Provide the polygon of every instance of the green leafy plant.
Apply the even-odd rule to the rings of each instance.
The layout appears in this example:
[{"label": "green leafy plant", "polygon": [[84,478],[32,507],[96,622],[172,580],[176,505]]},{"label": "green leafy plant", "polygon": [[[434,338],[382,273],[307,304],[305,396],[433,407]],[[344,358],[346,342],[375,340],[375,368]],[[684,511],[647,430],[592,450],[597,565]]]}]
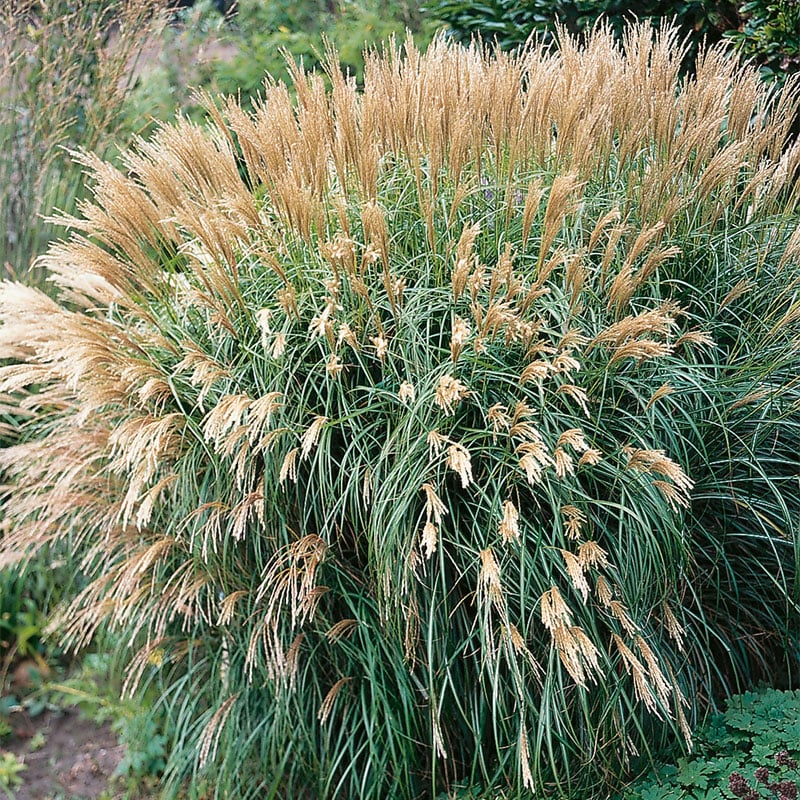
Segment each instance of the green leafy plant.
[{"label": "green leafy plant", "polygon": [[308,70],[319,67],[329,41],[336,47],[342,69],[347,70],[359,80],[363,79],[364,63],[362,55],[365,47],[377,44],[394,36],[402,37],[408,29],[417,36],[421,46],[430,39],[430,30],[415,0],[304,0],[300,2],[266,2],[262,0],[240,0],[236,14],[232,18],[233,38],[240,50],[238,57],[219,65],[215,75],[220,91],[234,93],[241,91],[244,97],[253,97],[261,91],[266,76],[288,81],[290,77],[284,53],[289,53],[293,61],[301,61]]},{"label": "green leafy plant", "polygon": [[134,779],[138,782],[145,778],[161,775],[166,765],[167,739],[160,731],[156,720],[140,712],[118,716],[112,727],[119,737],[120,744],[125,746],[125,754],[118,767],[117,774]]},{"label": "green leafy plant", "polygon": [[21,773],[26,769],[26,765],[15,755],[9,752],[0,750],[0,788],[7,797],[13,797],[11,790],[22,784]]},{"label": "green leafy plant", "polygon": [[774,755],[775,763],[769,766],[763,765],[754,770],[752,785],[744,776],[736,771],[729,776],[728,789],[731,796],[748,800],[756,800],[767,797],[779,800],[797,800],[799,785],[797,781],[797,760],[790,757],[787,751],[780,751]]},{"label": "green leafy plant", "polygon": [[800,692],[762,689],[727,699],[724,713],[715,715],[698,733],[696,747],[691,757],[681,758],[675,763],[661,763],[651,776],[633,786],[625,796],[631,800],[674,800],[681,798],[701,798],[705,800],[728,800],[733,797],[746,798],[778,798],[782,800],[796,800],[799,776],[797,760],[800,755]]},{"label": "green leafy plant", "polygon": [[37,691],[49,676],[51,668],[63,654],[54,641],[44,642],[44,631],[47,615],[60,599],[70,594],[65,590],[71,583],[70,577],[49,552],[43,552],[24,567],[18,564],[4,567],[0,573],[0,729],[6,733],[12,732],[9,724],[11,717],[23,709],[30,716],[38,716],[47,706]]},{"label": "green leafy plant", "polygon": [[573,3],[557,2],[528,2],[522,3],[517,0],[486,0],[480,3],[464,2],[457,0],[441,0],[425,5],[426,12],[446,23],[449,31],[458,41],[468,44],[473,37],[479,36],[486,41],[496,42],[502,49],[511,49],[522,46],[535,34],[548,39],[554,30],[556,20],[560,20],[570,28],[574,28],[577,17],[577,10]]},{"label": "green leafy plant", "polygon": [[166,126],[123,156],[123,171],[86,154],[95,196],[43,260],[63,294],[57,300],[14,282],[0,288],[0,354],[18,359],[0,371],[0,392],[35,386],[28,440],[0,454],[15,486],[0,557],[21,560],[65,540],[87,571],[87,584],[54,625],[76,649],[109,628],[122,638],[127,695],[154,698],[166,732],[164,793],[175,797],[188,779],[216,797],[431,797],[476,786],[485,796],[574,795],[619,780],[664,745],[687,739],[705,700],[793,667],[797,644],[800,495],[796,492],[800,394],[796,371],[800,146],[786,147],[797,87],[776,95],[720,48],[703,55],[692,80],[679,80],[683,52],[676,31],[629,28],[622,51],[609,31],[516,55],[465,50],[439,38],[423,56],[410,42],[367,57],[362,91],[332,55],[324,76],[293,69],[294,88],[272,83],[251,112],[232,99],[207,102],[209,123]]},{"label": "green leafy plant", "polygon": [[120,683],[115,659],[108,653],[117,645],[113,639],[100,644],[98,651],[84,653],[79,663],[62,682],[50,681],[40,690],[48,703],[59,709],[73,709],[79,711],[82,716],[98,724],[108,723],[126,750],[114,774],[126,780],[131,790],[159,777],[165,765],[167,739],[163,732],[164,718],[157,713],[157,698],[149,695],[144,702],[120,699]]},{"label": "green leafy plant", "polygon": [[25,575],[13,570],[0,571],[0,652],[7,668],[11,657],[30,658],[39,654],[40,637],[44,626],[42,607],[48,587],[43,584],[44,574]]},{"label": "green leafy plant", "polygon": [[739,6],[739,11],[742,21],[738,29],[726,32],[726,36],[730,38],[743,55],[754,60],[760,67],[762,75],[766,80],[782,84],[789,75],[800,71],[800,4],[787,0],[772,2],[768,0],[752,0]]}]

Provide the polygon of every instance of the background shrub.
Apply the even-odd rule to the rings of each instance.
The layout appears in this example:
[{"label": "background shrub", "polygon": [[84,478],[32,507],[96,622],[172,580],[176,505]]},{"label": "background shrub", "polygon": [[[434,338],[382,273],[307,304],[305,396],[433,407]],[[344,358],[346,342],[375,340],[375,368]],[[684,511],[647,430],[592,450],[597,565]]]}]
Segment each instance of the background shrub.
[{"label": "background shrub", "polygon": [[763,688],[758,691],[735,696],[726,700],[724,712],[716,715],[698,732],[696,748],[692,756],[679,759],[677,763],[660,763],[654,772],[654,776],[631,787],[625,796],[631,800],[666,800],[677,797],[693,797],[711,800],[748,796],[790,800],[797,797],[799,775],[797,760],[800,756],[800,693]]},{"label": "background shrub", "polygon": [[732,40],[745,57],[752,59],[759,65],[764,78],[781,84],[786,80],[787,76],[800,71],[800,4],[786,0],[771,2],[764,0],[754,0],[739,5],[740,23],[737,29],[726,31],[726,36]]},{"label": "background shrub", "polygon": [[[287,52],[293,61],[302,61],[307,70],[319,67],[325,48],[324,36],[336,47],[342,68],[351,72],[360,81],[363,77],[363,52],[366,47],[380,43],[393,35],[402,38],[407,29],[419,35],[425,30],[419,8],[415,0],[369,0],[338,2],[327,0],[306,0],[302,3],[268,2],[261,0],[241,0],[235,16],[231,18],[233,39],[241,50],[238,57],[218,65],[215,77],[220,91],[233,94],[242,91],[245,97],[251,97],[261,90],[266,75],[289,81],[286,59]],[[429,32],[426,41],[420,35],[420,47],[431,37]]]},{"label": "background shrub", "polygon": [[635,19],[649,20],[656,25],[666,22],[677,26],[681,37],[688,43],[683,68],[691,69],[701,48],[729,38],[746,58],[753,59],[760,67],[765,78],[782,83],[787,76],[800,70],[800,5],[792,0],[752,0],[748,2],[729,0],[687,0],[678,3],[659,0],[561,0],[552,3],[539,0],[488,0],[478,3],[441,0],[425,6],[430,13],[447,24],[449,30],[457,40],[468,43],[472,36],[479,35],[488,41],[496,41],[503,50],[519,47],[533,34],[550,41],[558,24],[564,25],[571,34],[586,34],[601,19],[606,21],[618,37],[622,36],[626,25]]},{"label": "background shrub", "polygon": [[247,108],[263,90],[265,78],[291,83],[289,63],[303,63],[307,70],[319,68],[329,41],[337,48],[342,69],[351,72],[360,82],[363,78],[363,49],[411,30],[420,46],[424,46],[432,37],[434,22],[424,19],[416,0],[366,0],[335,2],[316,0],[289,3],[260,0],[241,0],[222,15],[211,0],[204,0],[178,13],[175,25],[165,32],[161,56],[157,64],[145,71],[131,98],[131,118],[135,120],[137,114],[171,121],[179,111],[187,111],[199,120],[203,113],[199,105],[191,100],[191,88],[201,87],[207,91],[238,96]]},{"label": "background shrub", "polygon": [[410,44],[367,59],[362,94],[332,60],[324,77],[294,71],[296,102],[283,85],[270,85],[251,114],[231,100],[209,103],[210,124],[167,126],[123,156],[124,171],[85,155],[96,184],[93,199],[44,259],[61,297],[7,282],[0,293],[0,353],[19,359],[0,371],[0,392],[38,386],[31,439],[0,454],[15,483],[2,556],[18,560],[61,540],[80,556],[90,582],[60,618],[60,631],[75,648],[109,626],[127,643],[128,693],[158,689],[168,744],[165,792],[207,780],[217,797],[431,797],[442,791],[579,793],[619,779],[647,752],[690,732],[695,714],[718,692],[794,666],[797,628],[798,277],[798,146],[785,150],[797,89],[775,96],[749,71],[715,49],[697,63],[697,78],[679,85],[677,33],[630,29],[623,54],[606,31],[550,51],[491,56],[438,42],[423,56]]},{"label": "background shrub", "polygon": [[724,0],[692,0],[676,3],[659,0],[599,0],[561,0],[551,3],[534,0],[527,2],[508,0],[492,0],[480,4],[449,2],[443,2],[428,6],[430,11],[445,22],[455,37],[467,43],[472,35],[479,34],[487,40],[496,38],[503,49],[521,46],[534,33],[549,39],[554,35],[556,24],[561,24],[573,34],[586,33],[603,17],[619,37],[631,20],[671,20],[678,27],[682,37],[690,36],[694,43],[694,55],[703,39],[712,45],[720,40],[723,31],[736,26],[738,19],[735,3]]}]

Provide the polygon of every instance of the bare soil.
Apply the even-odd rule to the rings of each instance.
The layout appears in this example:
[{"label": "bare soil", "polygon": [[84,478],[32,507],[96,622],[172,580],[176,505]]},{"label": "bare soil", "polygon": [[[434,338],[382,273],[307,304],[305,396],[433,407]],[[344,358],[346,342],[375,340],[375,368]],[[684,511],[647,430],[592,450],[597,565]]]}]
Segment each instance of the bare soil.
[{"label": "bare soil", "polygon": [[27,767],[21,774],[22,785],[16,788],[13,795],[15,800],[94,800],[124,796],[114,792],[114,773],[124,755],[124,748],[118,744],[116,736],[108,726],[95,724],[83,718],[75,711],[66,710],[58,713],[47,712],[36,718],[15,715],[15,733],[10,742],[4,743],[4,749],[14,753]]}]

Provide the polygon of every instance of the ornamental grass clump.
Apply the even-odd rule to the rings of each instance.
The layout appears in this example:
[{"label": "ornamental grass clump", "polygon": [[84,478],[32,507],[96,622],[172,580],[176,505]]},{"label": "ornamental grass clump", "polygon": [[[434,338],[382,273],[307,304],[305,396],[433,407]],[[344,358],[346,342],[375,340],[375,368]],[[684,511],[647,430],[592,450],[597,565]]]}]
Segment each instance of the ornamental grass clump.
[{"label": "ornamental grass clump", "polygon": [[29,270],[32,261],[57,235],[59,230],[42,219],[55,208],[74,210],[85,189],[80,167],[69,157],[68,150],[79,146],[110,155],[128,135],[125,124],[125,106],[135,82],[138,61],[164,23],[169,3],[164,0],[4,0],[0,7],[0,186],[0,275],[36,282],[41,276]]},{"label": "ornamental grass clump", "polygon": [[694,716],[720,692],[786,666],[797,631],[798,410],[797,347],[800,340],[800,146],[786,142],[798,95],[796,84],[778,97],[721,50],[707,51],[686,83],[677,78],[683,53],[673,30],[634,26],[620,49],[608,31],[511,56],[436,41],[424,55],[410,43],[369,55],[361,92],[328,55],[327,77],[294,71],[295,93],[270,82],[254,113],[208,97],[209,124],[165,127],[124,155],[124,170],[81,155],[94,181],[94,199],[62,222],[71,233],[42,258],[59,296],[7,282],[0,296],[0,351],[17,358],[0,373],[0,392],[36,391],[23,402],[39,412],[28,441],[1,454],[15,482],[1,554],[8,562],[65,540],[85,575],[85,587],[64,610],[57,627],[67,644],[80,648],[102,629],[116,630],[133,694],[155,687],[172,735],[164,786],[175,794],[185,779],[208,782],[217,797],[432,797],[461,788],[516,797],[535,789],[573,797],[624,776],[650,750],[677,738],[690,742]]}]

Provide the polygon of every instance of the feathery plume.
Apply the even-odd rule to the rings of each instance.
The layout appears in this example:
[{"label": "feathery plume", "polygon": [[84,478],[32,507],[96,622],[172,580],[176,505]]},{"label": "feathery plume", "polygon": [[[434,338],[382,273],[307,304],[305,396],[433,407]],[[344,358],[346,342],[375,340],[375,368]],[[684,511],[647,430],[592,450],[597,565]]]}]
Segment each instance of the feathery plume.
[{"label": "feathery plume", "polygon": [[209,762],[215,758],[223,728],[239,696],[239,692],[228,698],[215,712],[204,729],[199,741],[199,765],[201,769]]},{"label": "feathery plume", "polygon": [[297,483],[297,460],[300,453],[300,448],[294,448],[287,452],[282,463],[279,476],[279,482],[282,486],[287,478]]},{"label": "feathery plume", "polygon": [[520,535],[518,522],[519,514],[515,506],[512,501],[506,500],[503,504],[503,515],[500,522],[498,532],[504,543],[518,540]]},{"label": "feathery plume", "polygon": [[327,417],[319,415],[314,418],[311,424],[302,435],[301,440],[301,452],[300,456],[302,460],[306,459],[312,450],[317,444],[321,432],[324,426],[328,421]]},{"label": "feathery plume", "polygon": [[345,685],[351,681],[352,677],[344,677],[335,682],[324,698],[316,717],[323,726],[328,720],[332,712],[336,698]]},{"label": "feathery plume", "polygon": [[436,523],[436,525],[440,525],[444,515],[448,513],[446,507],[437,494],[433,486],[429,483],[424,483],[421,488],[426,497],[426,516],[428,520]]},{"label": "feathery plume", "polygon": [[675,391],[674,387],[666,381],[652,394],[645,407],[645,410],[649,410],[653,405],[661,399],[671,394]]},{"label": "feathery plume", "polygon": [[565,431],[560,435],[557,441],[558,447],[563,447],[569,445],[575,452],[580,453],[587,451],[589,448],[587,444],[582,430],[578,428],[573,428]]},{"label": "feathery plume", "polygon": [[405,404],[414,402],[416,393],[415,392],[415,388],[413,384],[407,381],[403,381],[400,386],[398,393],[398,396],[401,402]]},{"label": "feathery plume", "polygon": [[516,447],[516,453],[521,455],[519,463],[519,467],[524,471],[529,484],[533,485],[540,481],[545,467],[554,463],[552,459],[547,452],[541,439],[537,438],[532,441],[524,442]]},{"label": "feathery plume", "polygon": [[480,571],[480,584],[483,590],[487,593],[490,600],[502,615],[505,613],[506,605],[505,597],[500,580],[500,568],[495,559],[491,547],[480,551],[481,566]]},{"label": "feathery plume", "polygon": [[686,507],[690,504],[691,493],[694,483],[686,474],[681,467],[666,455],[663,450],[640,449],[629,446],[625,446],[622,451],[627,458],[627,468],[645,473],[657,474],[669,479],[670,483],[666,483],[662,481],[657,484],[671,505],[677,504]]},{"label": "feathery plume", "polygon": [[375,337],[370,337],[370,342],[374,345],[377,358],[381,361],[384,361],[386,357],[388,349],[388,342],[384,336],[380,335]]},{"label": "feathery plume", "polygon": [[672,611],[665,601],[662,606],[665,628],[670,636],[676,643],[680,652],[683,652],[684,648],[683,639],[684,641],[684,630],[680,624]]},{"label": "feathery plume", "polygon": [[452,280],[454,299],[458,301],[466,287],[468,278],[473,269],[476,260],[473,251],[475,240],[481,228],[478,224],[464,226],[456,247],[455,260],[452,276]]},{"label": "feathery plume", "polygon": [[467,488],[473,479],[470,453],[463,445],[453,443],[447,449],[448,462],[448,467],[457,473],[461,480],[462,488]]},{"label": "feathery plume", "polygon": [[333,378],[337,378],[345,368],[339,356],[335,354],[332,354],[326,363],[326,373]]},{"label": "feathery plume", "polygon": [[563,447],[556,447],[553,456],[555,471],[558,478],[563,479],[569,475],[575,475],[575,466],[573,458],[570,455]]},{"label": "feathery plume", "polygon": [[487,419],[491,426],[494,436],[503,431],[508,431],[511,426],[511,420],[508,415],[508,411],[507,407],[500,403],[496,403],[488,409],[487,415]]},{"label": "feathery plume", "polygon": [[553,586],[548,590],[544,592],[540,599],[541,607],[541,619],[545,627],[552,631],[555,627],[572,625],[571,614],[557,587]]},{"label": "feathery plume", "polygon": [[448,443],[448,438],[440,434],[435,429],[427,434],[427,442],[429,450],[429,460],[433,461],[437,457],[441,454],[444,445]]},{"label": "feathery plume", "polygon": [[420,546],[424,551],[426,559],[430,559],[436,550],[438,541],[438,526],[429,520],[424,524],[421,536]]},{"label": "feathery plume", "polygon": [[469,390],[464,384],[450,375],[446,374],[440,378],[437,386],[434,400],[437,406],[444,410],[446,415],[454,415],[456,406],[461,402],[460,401],[469,395]]},{"label": "feathery plume", "polygon": [[604,567],[608,566],[607,553],[594,541],[587,541],[580,545],[578,549],[578,560],[580,565],[585,569],[592,567]]},{"label": "feathery plume", "polygon": [[600,450],[593,448],[588,448],[581,456],[578,461],[578,467],[597,465],[602,459],[602,454]]},{"label": "feathery plume", "polygon": [[457,360],[460,353],[470,334],[470,328],[467,322],[459,317],[455,317],[453,322],[450,347],[451,351],[451,357],[454,362]]},{"label": "feathery plume", "polygon": [[590,415],[588,408],[588,397],[585,390],[573,384],[562,384],[556,391],[557,393],[566,395],[576,402],[582,409],[588,419]]},{"label": "feathery plume", "polygon": [[647,672],[644,666],[616,633],[611,635],[621,656],[624,667],[633,680],[635,695],[639,701],[643,702],[647,709],[658,716],[660,716],[652,688],[647,679]]},{"label": "feathery plume", "polygon": [[584,603],[586,603],[589,593],[589,587],[584,574],[582,562],[572,552],[562,549],[560,549],[567,573],[573,586],[580,594]]},{"label": "feathery plume", "polygon": [[542,238],[539,255],[539,264],[542,264],[555,238],[563,223],[565,217],[570,211],[573,206],[577,204],[577,198],[573,196],[584,184],[575,173],[559,175],[553,180],[545,212],[542,230]]},{"label": "feathery plume", "polygon": [[582,526],[586,521],[586,515],[579,509],[572,505],[566,505],[561,507],[561,513],[564,519],[565,532],[569,539],[575,540],[580,537]]},{"label": "feathery plume", "polygon": [[269,351],[271,358],[277,360],[281,358],[285,353],[287,344],[286,335],[281,332],[277,332],[274,337]]},{"label": "feathery plume", "polygon": [[613,599],[613,593],[610,585],[604,576],[601,575],[596,578],[595,588],[598,598],[603,606],[608,608]]},{"label": "feathery plume", "polygon": [[349,637],[358,626],[358,620],[350,618],[340,620],[329,628],[324,635],[329,641],[335,642]]},{"label": "feathery plume", "polygon": [[553,365],[546,361],[538,360],[528,364],[523,370],[519,379],[520,384],[524,384],[533,381],[543,381],[553,369]]}]

